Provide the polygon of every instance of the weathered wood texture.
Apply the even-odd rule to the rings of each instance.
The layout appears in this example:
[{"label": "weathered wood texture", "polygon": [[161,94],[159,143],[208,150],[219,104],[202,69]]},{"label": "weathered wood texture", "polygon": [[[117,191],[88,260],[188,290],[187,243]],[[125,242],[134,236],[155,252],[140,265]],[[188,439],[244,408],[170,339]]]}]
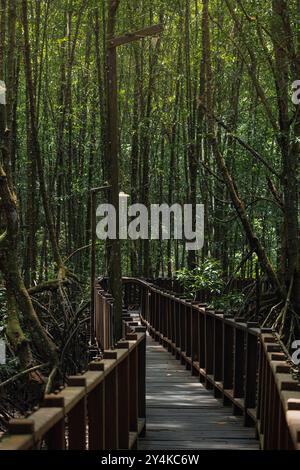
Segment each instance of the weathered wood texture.
[{"label": "weathered wood texture", "polygon": [[253,428],[245,428],[241,417],[233,416],[231,407],[226,408],[200,383],[198,378],[193,376],[179,362],[158,343],[148,336],[147,341],[147,392],[146,396],[147,410],[147,432],[145,438],[139,440],[139,449],[145,450],[172,449],[220,449],[257,450],[259,446]]}]

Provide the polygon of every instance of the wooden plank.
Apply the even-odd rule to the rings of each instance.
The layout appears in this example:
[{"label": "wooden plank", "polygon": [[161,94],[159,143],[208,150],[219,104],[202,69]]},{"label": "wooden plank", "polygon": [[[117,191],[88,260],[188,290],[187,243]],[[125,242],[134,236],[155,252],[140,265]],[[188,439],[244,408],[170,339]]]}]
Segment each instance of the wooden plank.
[{"label": "wooden plank", "polygon": [[[163,430],[151,427],[147,431],[147,435],[145,441],[157,440],[166,441],[177,441],[186,440],[186,430],[176,430],[176,432],[173,430]],[[200,430],[196,430],[192,436],[194,440],[209,439],[224,439],[224,431],[221,426],[218,430],[216,427],[210,427],[204,428],[204,427]],[[245,439],[254,441],[256,440],[251,429],[248,428],[248,435],[241,438],[240,430],[235,427],[226,432],[226,439]]]},{"label": "wooden plank", "polygon": [[139,448],[145,450],[186,450],[184,449],[193,450],[258,450],[258,445],[256,441],[252,442],[241,440],[207,440],[203,439],[202,441],[197,440],[195,441],[190,440],[188,441],[178,441],[177,445],[172,441],[167,443],[163,441],[147,441],[141,446],[140,444]]},{"label": "wooden plank", "polygon": [[219,400],[200,383],[198,377],[193,377],[178,360],[152,339],[147,337],[147,381],[146,385],[147,423],[147,429],[146,436],[138,440],[138,448],[144,450],[192,449],[196,450],[207,449],[216,449],[257,450],[259,446],[255,438],[254,429],[243,427],[243,419],[239,416],[233,416],[231,408],[224,408]]}]

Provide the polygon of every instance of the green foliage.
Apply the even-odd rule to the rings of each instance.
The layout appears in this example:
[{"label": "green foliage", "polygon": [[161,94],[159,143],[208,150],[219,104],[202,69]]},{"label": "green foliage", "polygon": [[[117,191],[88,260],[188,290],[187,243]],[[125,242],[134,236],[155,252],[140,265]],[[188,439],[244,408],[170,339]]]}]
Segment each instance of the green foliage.
[{"label": "green foliage", "polygon": [[224,286],[220,264],[217,260],[211,259],[207,259],[200,265],[194,269],[190,270],[186,268],[179,270],[176,274],[176,278],[184,288],[186,294],[190,297],[195,297],[198,291],[202,289],[207,289],[214,295],[220,295]]},{"label": "green foliage", "polygon": [[243,304],[245,297],[243,293],[239,291],[233,291],[229,293],[224,293],[225,283],[224,281],[220,264],[217,260],[211,259],[207,259],[198,267],[192,270],[185,268],[177,271],[176,278],[182,286],[187,297],[192,298],[196,298],[198,292],[203,289],[209,291],[212,296],[210,306],[216,309],[228,310],[238,310]]},{"label": "green foliage", "polygon": [[225,294],[219,297],[215,297],[212,302],[212,304],[213,308],[222,310],[227,311],[234,310],[238,310],[243,304],[245,299],[245,295],[242,292],[238,291],[234,291],[227,294]]}]

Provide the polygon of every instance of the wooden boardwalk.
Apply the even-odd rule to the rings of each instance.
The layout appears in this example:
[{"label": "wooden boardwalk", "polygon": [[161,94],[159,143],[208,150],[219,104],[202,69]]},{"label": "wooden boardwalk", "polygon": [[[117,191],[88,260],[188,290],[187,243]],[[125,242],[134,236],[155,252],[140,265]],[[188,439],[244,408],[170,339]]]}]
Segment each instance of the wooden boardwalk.
[{"label": "wooden boardwalk", "polygon": [[172,355],[150,337],[147,338],[147,394],[146,398],[147,410],[147,430],[145,438],[139,440],[139,449],[146,450],[190,449],[199,450],[216,450],[220,449],[241,450],[257,450],[259,447],[252,428],[244,428],[241,417],[233,416],[231,407],[226,408],[200,383],[198,378],[191,376],[191,372],[186,370]]}]

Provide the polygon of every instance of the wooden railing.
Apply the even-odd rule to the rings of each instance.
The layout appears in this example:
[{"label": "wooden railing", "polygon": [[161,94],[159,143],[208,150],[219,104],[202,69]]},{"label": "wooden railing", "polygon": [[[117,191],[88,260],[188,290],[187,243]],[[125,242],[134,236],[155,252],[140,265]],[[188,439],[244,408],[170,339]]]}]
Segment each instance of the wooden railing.
[{"label": "wooden railing", "polygon": [[99,450],[134,449],[137,445],[137,439],[145,430],[145,361],[146,343],[145,328],[139,326],[135,328],[126,322],[126,337],[116,345],[116,349],[104,351],[103,359],[91,362],[87,373],[68,378],[68,385],[56,393],[46,396],[40,407],[27,418],[10,420],[9,431],[0,442],[0,450],[25,450],[36,449],[59,450]]},{"label": "wooden railing", "polygon": [[[107,280],[105,279],[100,282],[98,280],[95,284],[95,294],[94,303],[95,309],[93,317],[91,320],[94,326],[93,326],[92,330],[95,336],[93,339],[102,350],[113,348],[115,345],[115,327],[114,304],[114,298],[106,291],[107,287]],[[130,289],[129,296],[126,296],[126,287],[125,285],[124,300],[124,304],[127,307],[123,309],[122,322],[123,337],[134,327],[136,332],[140,330],[139,326],[135,319],[131,317],[129,307],[133,312],[135,306],[138,313],[140,302],[140,291],[138,286],[133,285]]]},{"label": "wooden railing", "polygon": [[[127,308],[140,308],[142,321],[153,337],[167,348],[195,375],[199,376],[200,381],[228,406],[232,406],[234,413],[243,416],[245,426],[255,426],[262,450],[300,449],[300,390],[298,381],[291,374],[292,367],[274,333],[269,330],[260,329],[256,324],[244,322],[243,318],[235,319],[223,312],[208,309],[206,305],[180,298],[145,281],[134,279],[124,279],[124,340],[117,343],[116,348],[105,350],[102,360],[91,362],[88,371],[82,375],[69,377],[67,386],[56,393],[46,396],[40,407],[26,419],[10,420],[9,433],[0,441],[0,450],[40,449],[97,450],[136,449],[137,437],[145,431],[145,359],[146,341],[144,329],[136,324],[127,312]],[[95,313],[95,321],[97,340],[113,347],[113,300],[99,284],[96,289],[98,308]]]},{"label": "wooden railing", "polygon": [[[150,284],[154,285],[164,290],[167,290],[175,294],[184,295],[184,288],[182,284],[178,279],[174,278],[154,278],[156,279],[147,280]],[[244,291],[255,283],[255,279],[247,278],[223,278],[224,285],[228,287],[226,288],[231,291],[237,291],[241,292]],[[207,287],[203,287],[197,291],[194,295],[196,300],[202,302],[210,302],[213,297],[211,290]],[[271,287],[270,283],[266,280],[260,280],[260,289],[261,293],[270,291]]]},{"label": "wooden railing", "polygon": [[93,331],[99,347],[102,349],[107,349],[113,347],[114,343],[114,316],[113,297],[109,294],[107,292],[101,284],[98,281],[95,285],[94,294],[94,314],[91,319],[94,324],[91,330]]},{"label": "wooden railing", "polygon": [[242,318],[236,319],[222,312],[208,309],[206,305],[180,298],[144,281],[129,279],[124,279],[125,301],[139,294],[143,322],[147,327],[151,335],[177,357],[194,375],[198,375],[201,382],[219,398],[223,400],[223,405],[232,405],[234,413],[243,416],[245,426],[255,426],[262,449],[295,449],[300,450],[300,387],[298,381],[294,379],[291,373],[291,362],[284,352],[273,331],[261,329],[255,323],[246,323]]}]

